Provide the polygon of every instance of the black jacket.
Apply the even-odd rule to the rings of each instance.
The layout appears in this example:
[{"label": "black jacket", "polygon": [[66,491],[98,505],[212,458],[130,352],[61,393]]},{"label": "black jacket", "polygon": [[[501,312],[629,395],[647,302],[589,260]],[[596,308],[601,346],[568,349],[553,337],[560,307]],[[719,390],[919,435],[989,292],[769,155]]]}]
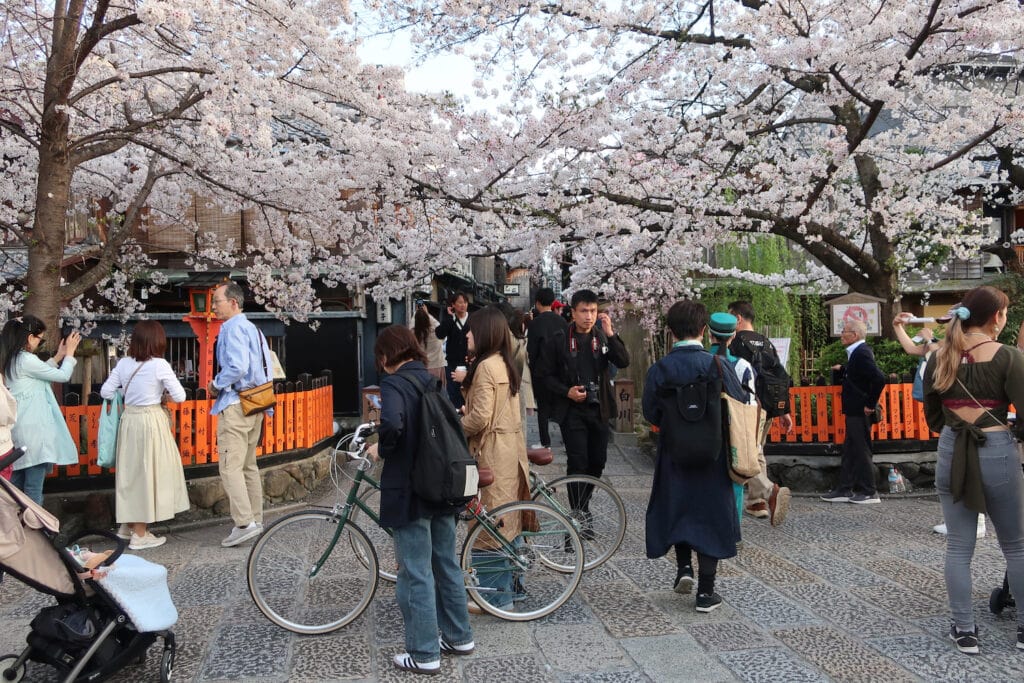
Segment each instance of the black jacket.
[{"label": "black jacket", "polygon": [[468,364],[466,360],[467,352],[466,330],[464,326],[460,326],[454,316],[446,316],[435,330],[436,337],[445,341],[445,350],[447,366],[452,368]]},{"label": "black jacket", "polygon": [[528,328],[527,345],[527,354],[535,396],[539,390],[546,395],[548,392],[541,380],[545,365],[541,358],[542,353],[551,349],[547,341],[557,333],[565,334],[568,328],[568,324],[562,316],[552,311],[546,311],[533,320]]},{"label": "black jacket", "polygon": [[872,349],[865,343],[861,343],[852,353],[845,367],[833,371],[833,383],[842,383],[842,410],[844,415],[865,417],[864,408],[874,409],[887,380],[875,361]]},{"label": "black jacket", "polygon": [[379,454],[385,460],[381,477],[380,518],[382,526],[392,528],[401,527],[421,518],[454,513],[460,506],[434,505],[418,498],[412,491],[412,476],[413,464],[420,439],[419,428],[421,395],[415,385],[400,376],[405,374],[427,383],[439,381],[429,373],[421,362],[413,361],[406,364],[394,375],[386,375],[380,382],[382,404],[379,430]]},{"label": "black jacket", "polygon": [[[540,384],[549,394],[552,401],[552,413],[557,422],[562,422],[571,408],[581,405],[568,398],[569,387],[577,385],[575,360],[570,352],[568,339],[573,326],[566,326],[565,330],[557,331],[545,341],[540,352],[539,379],[533,379],[535,385]],[[598,322],[592,330],[598,337],[598,356],[596,360],[599,376],[601,418],[606,421],[616,414],[616,403],[610,382],[609,366],[614,365],[619,368],[627,368],[631,359],[619,335],[606,338]],[[579,353],[589,353],[591,349],[584,349]]]}]

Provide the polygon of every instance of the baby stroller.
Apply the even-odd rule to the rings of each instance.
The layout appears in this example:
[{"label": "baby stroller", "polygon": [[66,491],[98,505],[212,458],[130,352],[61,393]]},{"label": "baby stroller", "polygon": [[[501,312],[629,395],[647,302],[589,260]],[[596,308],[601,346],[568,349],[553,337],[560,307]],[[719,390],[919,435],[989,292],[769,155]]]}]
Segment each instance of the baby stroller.
[{"label": "baby stroller", "polygon": [[[108,531],[86,531],[67,542],[70,547],[87,535],[105,536],[118,544],[111,554],[99,553],[84,567],[70,551],[55,544],[60,522],[5,479],[0,478],[0,569],[35,590],[54,597],[58,604],[43,608],[32,620],[26,648],[19,654],[0,656],[0,682],[16,683],[24,678],[28,660],[56,667],[64,683],[102,681],[131,663],[140,662],[158,637],[164,639],[159,680],[169,682],[175,656],[175,638],[170,628],[178,618],[166,587],[166,568],[131,555],[120,557],[127,544]],[[15,461],[24,451],[17,450],[0,461],[0,469]],[[105,557],[104,561],[92,570],[85,568]],[[146,584],[140,589],[131,587],[131,583]]]}]

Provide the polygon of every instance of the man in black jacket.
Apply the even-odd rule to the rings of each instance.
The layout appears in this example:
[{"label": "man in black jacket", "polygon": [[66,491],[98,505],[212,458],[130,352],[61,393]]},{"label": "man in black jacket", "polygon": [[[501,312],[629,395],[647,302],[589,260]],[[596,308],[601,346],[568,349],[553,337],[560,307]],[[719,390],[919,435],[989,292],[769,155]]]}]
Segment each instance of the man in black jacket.
[{"label": "man in black jacket", "polygon": [[840,339],[846,347],[848,362],[845,367],[838,365],[833,366],[833,382],[842,382],[842,408],[846,423],[846,435],[842,453],[839,486],[822,497],[826,502],[849,502],[859,504],[880,503],[875,484],[875,471],[872,458],[870,431],[879,398],[886,382],[886,377],[877,366],[871,348],[865,344],[866,326],[862,321],[850,320],[845,323]]},{"label": "man in black jacket", "polygon": [[552,416],[552,408],[553,398],[540,379],[544,364],[540,357],[543,351],[551,349],[547,341],[560,332],[564,338],[569,325],[561,315],[552,310],[555,299],[553,289],[544,287],[538,290],[535,297],[535,307],[538,313],[529,326],[527,338],[527,353],[537,410],[537,417],[539,429],[540,447],[550,448],[551,443],[548,423]]},{"label": "man in black jacket", "polygon": [[[546,340],[541,354],[540,371],[541,383],[551,396],[553,416],[559,424],[567,456],[567,474],[582,474],[601,477],[606,462],[610,431],[608,422],[617,412],[609,374],[609,365],[624,369],[629,363],[629,355],[622,340],[616,336],[609,315],[598,312],[598,297],[592,290],[577,290],[571,300],[573,321],[566,330],[556,332]],[[591,490],[568,491],[572,510],[587,512]]]},{"label": "man in black jacket", "polygon": [[465,326],[468,320],[468,295],[461,291],[456,293],[451,297],[447,310],[448,314],[435,330],[436,337],[445,341],[446,367],[446,387],[449,398],[457,409],[464,405],[464,399],[461,393],[461,383],[453,380],[453,373],[457,367],[468,366],[467,357],[467,347]]}]

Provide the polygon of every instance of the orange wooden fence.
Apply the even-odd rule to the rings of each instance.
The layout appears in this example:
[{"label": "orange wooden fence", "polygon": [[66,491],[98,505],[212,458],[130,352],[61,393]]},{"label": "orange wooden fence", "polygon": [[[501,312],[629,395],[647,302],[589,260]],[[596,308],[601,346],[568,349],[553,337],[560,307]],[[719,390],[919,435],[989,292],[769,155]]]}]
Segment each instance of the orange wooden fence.
[{"label": "orange wooden fence", "polygon": [[[257,451],[257,457],[290,450],[309,448],[333,434],[333,386],[329,375],[314,377],[306,375],[298,381],[274,383],[277,402],[273,416],[264,416],[264,441]],[[167,404],[171,424],[184,467],[217,463],[217,417],[209,414],[214,400],[205,397],[205,391],[200,391],[199,398]],[[71,478],[102,474],[105,470],[97,465],[97,437],[101,405],[77,406],[66,405],[62,409],[68,428],[75,443],[79,444],[79,464],[57,468],[51,476]]]},{"label": "orange wooden fence", "polygon": [[[768,437],[769,443],[788,443],[843,442],[845,438],[845,419],[841,411],[841,385],[831,386],[812,386],[794,387],[790,389],[793,430],[787,434],[782,428],[778,419],[774,421]],[[937,437],[928,429],[924,416],[923,404],[911,398],[912,383],[886,384],[879,400],[883,408],[881,422],[872,428],[872,438],[876,441],[913,439],[926,440]]]}]

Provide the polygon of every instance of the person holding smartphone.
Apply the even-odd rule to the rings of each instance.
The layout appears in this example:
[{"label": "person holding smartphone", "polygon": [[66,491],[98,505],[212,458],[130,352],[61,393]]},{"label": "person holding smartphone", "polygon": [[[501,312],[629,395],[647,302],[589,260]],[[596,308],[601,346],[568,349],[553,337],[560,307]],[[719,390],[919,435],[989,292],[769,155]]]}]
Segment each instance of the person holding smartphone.
[{"label": "person holding smartphone", "polygon": [[50,385],[54,382],[65,383],[69,381],[76,364],[74,356],[82,337],[76,330],[60,341],[57,351],[49,361],[44,362],[35,354],[48,338],[46,324],[36,316],[26,314],[9,320],[0,333],[0,365],[7,385],[19,407],[18,419],[12,430],[14,445],[25,448],[27,453],[15,463],[11,481],[39,505],[43,504],[43,483],[53,466],[78,464],[79,454]]}]

